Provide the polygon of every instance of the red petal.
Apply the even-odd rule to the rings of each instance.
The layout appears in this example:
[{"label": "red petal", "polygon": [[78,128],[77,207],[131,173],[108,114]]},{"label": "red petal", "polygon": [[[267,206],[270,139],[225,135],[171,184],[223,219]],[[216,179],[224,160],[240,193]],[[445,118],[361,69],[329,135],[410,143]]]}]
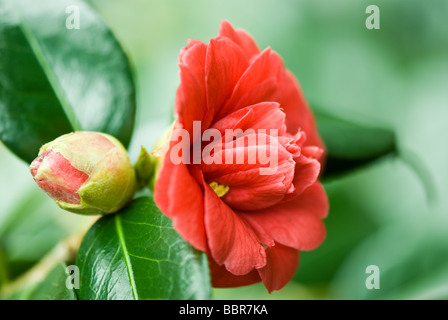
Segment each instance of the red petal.
[{"label": "red petal", "polygon": [[322,219],[327,217],[329,209],[329,205],[326,193],[321,183],[320,182],[316,182],[304,191],[295,201],[300,202],[300,207],[302,210],[311,212],[318,217]]},{"label": "red petal", "polygon": [[249,106],[238,110],[217,121],[212,127],[218,130],[223,134],[225,134],[225,130],[230,129],[234,130],[239,129],[245,131],[248,129],[257,130],[262,129],[266,129],[266,133],[269,134],[269,129],[278,129],[278,137],[284,134],[286,130],[285,120],[285,116],[284,112],[280,110],[278,102],[263,102],[258,104]]},{"label": "red petal", "polygon": [[324,152],[324,150],[316,146],[307,146],[302,149],[302,154],[307,157],[309,158],[313,158],[318,160],[321,159],[322,156]]},{"label": "red petal", "polygon": [[249,65],[248,59],[239,46],[229,39],[224,37],[219,37],[211,40],[207,48],[206,59],[206,65],[205,69],[206,75],[206,82],[207,104],[211,110],[215,110],[215,114],[220,111],[230,97],[236,84],[243,73]]},{"label": "red petal", "polygon": [[221,23],[219,31],[219,36],[226,37],[230,39],[239,46],[246,54],[249,61],[253,56],[254,56],[260,53],[260,51],[257,45],[251,36],[243,30],[235,30],[229,22],[224,20]]},{"label": "red petal", "polygon": [[294,191],[292,193],[285,195],[285,196],[282,202],[287,202],[300,195],[302,192],[315,183],[319,175],[321,166],[318,160],[306,157],[302,155],[294,159],[296,163],[295,168],[294,177],[292,183],[294,187]]},{"label": "red petal", "polygon": [[299,261],[299,253],[297,250],[278,244],[274,245],[276,246],[270,247],[266,250],[267,258],[267,262],[266,266],[258,270],[258,272],[265,286],[270,293],[275,290],[280,290],[292,279],[298,267]]},{"label": "red petal", "polygon": [[259,55],[253,61],[238,81],[230,99],[220,113],[218,118],[244,107],[267,101],[279,101],[280,93],[278,89],[279,82],[278,80],[285,71],[282,59],[274,52],[269,48],[267,48]]},{"label": "red petal", "polygon": [[177,117],[184,128],[191,134],[193,121],[202,121],[202,127],[204,131],[210,124],[213,117],[213,110],[209,110],[206,102],[205,75],[205,63],[207,46],[203,43],[195,40],[191,40],[188,46],[183,49],[179,55],[180,79],[180,85],[177,91],[175,104]]},{"label": "red petal", "polygon": [[211,281],[213,287],[222,288],[236,287],[250,285],[261,281],[260,276],[256,269],[252,270],[252,271],[245,275],[235,275],[231,273],[223,266],[218,265],[208,254],[209,265],[211,274]]},{"label": "red petal", "polygon": [[195,179],[191,176],[186,164],[173,165],[168,155],[166,156],[160,173],[156,182],[155,189],[154,198],[157,205],[164,214],[173,219],[173,226],[185,240],[194,246],[197,250],[205,251],[207,246],[206,242],[204,222],[204,199],[202,191]]},{"label": "red petal", "polygon": [[259,241],[252,228],[222,201],[210,187],[210,186],[204,183],[205,193],[205,220],[208,243],[213,259],[220,265],[225,265],[226,269],[235,275],[244,275],[256,268],[260,268],[264,266],[266,262],[265,250]]},{"label": "red petal", "polygon": [[269,234],[273,240],[284,245],[300,250],[306,251],[316,249],[323,241],[326,234],[325,226],[321,220],[328,213],[328,203],[326,195],[319,182],[316,183],[303,192],[300,196],[286,203],[279,204],[269,208],[244,214],[241,214],[253,227],[261,233]]},{"label": "red petal", "polygon": [[[229,191],[222,199],[232,208],[238,210],[257,210],[269,207],[281,201],[290,189],[294,176],[294,171],[295,163],[291,155],[283,146],[279,144],[277,139],[270,136],[259,134],[248,134],[250,135],[240,137],[233,141],[228,142],[224,144],[222,149],[214,153],[217,158],[222,159],[221,164],[217,163],[205,164],[201,166],[204,173],[205,180],[209,183],[213,181],[230,187]],[[270,158],[266,158],[263,164],[260,160],[260,155],[269,155]],[[233,162],[226,161],[226,153],[231,154]],[[242,160],[238,163],[239,154]],[[259,140],[263,136],[265,141]]]},{"label": "red petal", "polygon": [[[220,148],[216,147],[212,155],[215,160],[209,164],[203,163],[201,166],[206,181],[212,180],[228,174],[238,173],[254,169],[269,168],[270,164],[268,161],[270,156],[278,163],[271,163],[273,171],[279,165],[286,161],[290,162],[293,167],[287,171],[293,173],[293,168],[296,164],[292,158],[292,156],[279,141],[277,137],[261,133],[260,134],[248,133],[250,134],[240,135],[233,140],[225,136],[229,141],[220,144]],[[276,170],[271,174],[264,174],[268,176],[275,174],[281,174],[286,173],[282,170]],[[210,162],[210,159],[204,158],[204,162]],[[221,159],[220,163],[215,159]]]},{"label": "red petal", "polygon": [[[56,200],[74,204],[80,204],[80,198],[77,192],[79,189],[89,177],[87,174],[77,169],[60,153],[47,149],[31,163],[30,168],[33,177],[41,189],[42,189],[51,197]],[[43,178],[39,179],[39,168],[44,163],[50,169],[48,173],[43,176]]]},{"label": "red petal", "polygon": [[257,210],[270,207],[280,202],[290,187],[291,183],[291,178],[281,174],[270,176],[260,176],[259,170],[250,170],[239,173],[224,176],[217,179],[218,183],[230,186],[230,191],[222,198],[228,205],[237,210]]}]

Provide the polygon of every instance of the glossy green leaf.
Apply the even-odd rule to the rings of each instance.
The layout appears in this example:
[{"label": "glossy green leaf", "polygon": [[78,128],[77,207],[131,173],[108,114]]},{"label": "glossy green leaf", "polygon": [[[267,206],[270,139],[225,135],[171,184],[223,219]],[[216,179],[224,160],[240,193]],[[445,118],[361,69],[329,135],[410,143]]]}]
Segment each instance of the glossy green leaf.
[{"label": "glossy green leaf", "polygon": [[170,219],[163,215],[150,197],[142,197],[135,200],[118,214],[103,217],[90,229],[84,238],[79,251],[76,264],[80,268],[81,276],[80,287],[77,293],[79,300],[118,300],[175,299],[208,299],[210,295],[209,271],[205,254],[198,252],[182,239],[172,227]]},{"label": "glossy green leaf", "polygon": [[7,300],[76,300],[75,290],[71,288],[67,288],[66,284],[68,277],[66,270],[67,265],[64,263],[58,263],[46,276],[43,280],[35,284],[32,284],[5,298]]},{"label": "glossy green leaf", "polygon": [[63,263],[59,263],[56,267],[52,269],[45,279],[35,287],[28,299],[31,300],[75,300],[75,293],[73,288],[67,288],[66,284],[67,284],[68,275],[66,272],[66,265]]},{"label": "glossy green leaf", "polygon": [[315,112],[316,118],[318,124],[319,132],[325,142],[328,152],[331,157],[346,159],[367,159],[379,156],[395,150],[395,138],[393,132],[387,129],[364,126],[342,119],[319,112]]},{"label": "glossy green leaf", "polygon": [[320,112],[315,112],[316,119],[318,126],[319,132],[327,148],[328,154],[324,174],[326,176],[343,173],[358,167],[365,165],[382,157],[394,153],[396,149],[395,135],[392,131],[382,128],[364,126]]},{"label": "glossy green leaf", "polygon": [[[118,138],[124,145],[128,145],[133,129],[135,109],[135,96],[133,80],[128,60],[122,49],[110,30],[93,10],[81,0],[0,0],[0,140],[22,159],[29,162],[36,157],[40,146],[63,134],[77,130],[85,130],[106,132]],[[79,29],[73,28],[75,18],[79,18]]]}]

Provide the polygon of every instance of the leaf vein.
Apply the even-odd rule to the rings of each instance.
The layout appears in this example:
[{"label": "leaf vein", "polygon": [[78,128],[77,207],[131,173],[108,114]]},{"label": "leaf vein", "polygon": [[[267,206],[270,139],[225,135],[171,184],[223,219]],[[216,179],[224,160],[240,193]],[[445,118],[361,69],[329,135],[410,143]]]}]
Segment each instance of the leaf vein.
[{"label": "leaf vein", "polygon": [[116,228],[120,244],[122,248],[122,250],[126,264],[127,270],[134,299],[138,301],[138,295],[137,291],[133,272],[132,267],[130,260],[129,254],[124,237],[122,226],[121,219],[119,215],[118,214],[115,218]]}]

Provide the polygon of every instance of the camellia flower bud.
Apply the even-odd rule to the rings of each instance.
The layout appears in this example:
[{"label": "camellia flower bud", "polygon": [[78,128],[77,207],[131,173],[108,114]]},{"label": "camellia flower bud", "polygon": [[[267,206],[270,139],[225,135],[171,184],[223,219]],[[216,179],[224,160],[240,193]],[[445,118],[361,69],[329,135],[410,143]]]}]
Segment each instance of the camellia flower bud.
[{"label": "camellia flower bud", "polygon": [[118,140],[108,134],[93,132],[74,132],[60,137],[42,146],[37,157],[31,164],[30,169],[34,179],[37,183],[49,196],[53,198],[60,207],[71,212],[83,214],[104,214],[116,212],[124,206],[133,196],[136,186],[136,179],[134,169],[128,157],[126,150]]}]

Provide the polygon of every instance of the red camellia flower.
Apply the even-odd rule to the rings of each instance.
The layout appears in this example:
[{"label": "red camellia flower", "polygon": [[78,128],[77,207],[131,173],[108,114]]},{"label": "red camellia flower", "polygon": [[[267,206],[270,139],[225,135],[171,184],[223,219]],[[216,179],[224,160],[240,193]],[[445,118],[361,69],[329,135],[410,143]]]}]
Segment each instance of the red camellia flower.
[{"label": "red camellia flower", "polygon": [[[192,149],[201,136],[200,148],[203,157],[198,161],[192,151],[187,162],[175,162],[169,154],[175,146],[175,141],[170,142],[155,184],[155,200],[162,212],[172,219],[174,227],[185,240],[208,254],[213,287],[231,287],[252,284],[262,280],[269,292],[281,289],[295,274],[299,261],[299,251],[313,250],[321,244],[325,237],[325,228],[322,220],[328,213],[328,204],[325,192],[317,179],[320,172],[324,146],[317,132],[316,125],[295,77],[284,66],[282,59],[270,48],[260,51],[253,39],[244,31],[233,29],[229,22],[222,21],[218,36],[208,44],[192,39],[179,55],[180,81],[175,103],[176,119],[174,128],[183,130],[189,133],[191,140],[188,146]],[[210,129],[223,134],[228,130],[241,129],[240,134],[229,139],[225,134],[220,141],[204,138],[203,133]],[[259,158],[255,162],[248,161],[250,157],[263,151],[273,154],[274,149],[276,158],[273,165]],[[210,145],[220,146],[209,154],[220,161],[210,161],[203,156],[206,149],[210,152]],[[237,156],[238,152],[243,155],[239,162],[226,163],[226,155]],[[260,174],[262,168],[274,169],[267,174]],[[200,130],[195,129],[195,122],[200,120]],[[276,134],[269,134],[276,128]]]}]

